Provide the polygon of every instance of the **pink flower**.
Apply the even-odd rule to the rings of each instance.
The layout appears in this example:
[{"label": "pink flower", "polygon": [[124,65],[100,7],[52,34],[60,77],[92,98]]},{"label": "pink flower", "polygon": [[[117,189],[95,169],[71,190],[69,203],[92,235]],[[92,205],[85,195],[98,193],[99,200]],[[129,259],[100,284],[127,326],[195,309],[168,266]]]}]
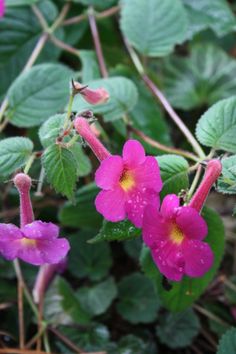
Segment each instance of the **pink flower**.
[{"label": "pink flower", "polygon": [[95,181],[98,186],[103,189],[98,195],[95,201],[96,208],[107,220],[115,222],[120,221],[128,217],[136,227],[141,227],[142,223],[144,208],[149,204],[153,205],[157,209],[159,205],[159,193],[162,187],[159,167],[156,158],[149,156],[145,156],[145,151],[141,144],[135,140],[128,140],[123,147],[123,156],[111,155],[101,161],[101,165],[96,172]]},{"label": "pink flower", "polygon": [[145,209],[143,223],[143,239],[146,245],[150,248],[153,259],[162,274],[163,274],[169,279],[175,281],[180,281],[185,274],[191,277],[201,277],[210,269],[213,263],[213,253],[209,245],[202,240],[207,236],[208,229],[205,221],[194,208],[186,206],[179,207],[179,198],[174,195],[167,195],[164,199],[160,211],[150,205]]},{"label": "pink flower", "polygon": [[67,254],[70,248],[68,241],[64,238],[58,239],[59,229],[55,224],[43,222],[39,220],[23,226],[21,229],[12,224],[0,224],[0,252],[5,259],[10,260],[17,258],[34,265],[51,264],[59,263]]},{"label": "pink flower", "polygon": [[0,18],[4,16],[5,10],[5,1],[4,0],[0,0]]},{"label": "pink flower", "polygon": [[77,82],[73,82],[74,95],[75,94],[80,93],[87,102],[93,105],[97,105],[99,104],[106,103],[110,97],[108,92],[102,87],[95,89],[91,89],[86,86],[84,86]]}]

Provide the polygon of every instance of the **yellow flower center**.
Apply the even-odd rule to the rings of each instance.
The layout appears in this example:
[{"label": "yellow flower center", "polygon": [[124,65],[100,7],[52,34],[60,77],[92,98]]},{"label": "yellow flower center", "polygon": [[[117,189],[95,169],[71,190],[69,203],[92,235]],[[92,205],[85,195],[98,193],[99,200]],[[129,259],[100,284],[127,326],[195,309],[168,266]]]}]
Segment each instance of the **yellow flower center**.
[{"label": "yellow flower center", "polygon": [[21,239],[21,244],[22,242],[23,246],[35,246],[37,241],[34,239],[30,239],[25,237]]},{"label": "yellow flower center", "polygon": [[170,234],[171,241],[172,241],[177,244],[181,244],[184,239],[184,235],[182,231],[180,229],[176,224],[173,224]]},{"label": "yellow flower center", "polygon": [[121,187],[124,191],[128,191],[134,187],[135,183],[134,177],[132,173],[129,171],[124,171],[122,174],[122,175],[119,182]]}]

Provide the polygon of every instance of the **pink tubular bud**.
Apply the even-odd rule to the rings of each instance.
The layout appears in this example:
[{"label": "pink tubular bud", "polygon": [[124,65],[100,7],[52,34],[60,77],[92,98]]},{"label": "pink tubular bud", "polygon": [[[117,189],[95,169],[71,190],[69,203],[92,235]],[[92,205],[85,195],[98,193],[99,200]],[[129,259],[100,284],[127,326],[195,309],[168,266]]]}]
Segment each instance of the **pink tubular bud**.
[{"label": "pink tubular bud", "polygon": [[111,155],[110,153],[104,146],[96,136],[92,130],[88,122],[85,118],[81,117],[77,117],[74,122],[74,126],[76,130],[81,136],[88,144],[100,162],[101,161],[105,159]]},{"label": "pink tubular bud", "polygon": [[25,226],[25,225],[30,223],[34,220],[34,216],[30,197],[31,182],[31,178],[26,174],[22,173],[19,173],[14,177],[13,182],[19,193],[20,201],[20,213],[21,227]]},{"label": "pink tubular bud", "polygon": [[0,18],[4,16],[5,10],[5,0],[0,0]]},{"label": "pink tubular bud", "polygon": [[204,177],[196,192],[193,196],[189,204],[189,206],[195,209],[199,212],[200,212],[213,185],[216,181],[220,175],[222,170],[222,165],[219,159],[213,159],[208,162]]},{"label": "pink tubular bud", "polygon": [[84,86],[77,82],[73,82],[73,86],[74,94],[80,93],[87,102],[93,105],[96,105],[104,103],[108,101],[109,97],[110,97],[108,92],[102,87],[95,89],[91,89],[86,86]]},{"label": "pink tubular bud", "polygon": [[41,266],[38,273],[33,289],[32,293],[33,293],[34,302],[37,304],[39,303],[48,287],[53,280],[56,275],[56,274],[60,274],[64,272],[67,266],[67,259],[65,258],[57,264],[46,264]]}]

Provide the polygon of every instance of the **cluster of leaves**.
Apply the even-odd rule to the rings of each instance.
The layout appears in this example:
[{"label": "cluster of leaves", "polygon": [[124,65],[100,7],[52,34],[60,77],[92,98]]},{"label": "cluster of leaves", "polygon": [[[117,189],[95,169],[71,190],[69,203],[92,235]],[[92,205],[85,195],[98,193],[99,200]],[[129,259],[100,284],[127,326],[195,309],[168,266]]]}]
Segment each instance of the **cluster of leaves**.
[{"label": "cluster of leaves", "polygon": [[[232,55],[236,25],[234,7],[224,0],[120,0],[120,17],[100,19],[98,23],[105,60],[109,69],[109,78],[102,78],[90,33],[87,15],[92,5],[98,13],[117,5],[117,0],[72,0],[68,18],[83,12],[85,20],[68,26],[54,26],[64,1],[42,0],[6,0],[7,11],[0,23],[0,99],[7,97],[6,122],[10,125],[0,134],[0,179],[4,182],[24,166],[35,156],[30,173],[36,180],[45,173],[44,197],[34,196],[36,213],[43,219],[59,221],[64,233],[69,235],[71,246],[66,274],[56,277],[45,297],[44,317],[49,325],[61,332],[85,351],[105,350],[114,354],[153,354],[168,347],[171,354],[175,349],[190,347],[195,337],[200,336],[200,321],[191,306],[205,291],[217,272],[224,253],[224,229],[219,214],[207,207],[203,212],[209,231],[206,241],[210,244],[215,255],[214,267],[201,279],[184,278],[183,282],[166,285],[141,240],[141,231],[127,221],[112,223],[104,221],[94,208],[94,200],[98,190],[92,181],[96,164],[91,154],[76,137],[72,129],[62,142],[58,140],[63,132],[68,106],[71,78],[76,79],[92,88],[103,87],[110,93],[110,100],[104,105],[91,106],[79,95],[75,97],[71,110],[76,113],[91,109],[98,118],[101,137],[113,153],[119,153],[128,133],[134,138],[141,139],[126,126],[127,119],[136,128],[151,138],[167,146],[179,144],[183,149],[190,149],[168,122],[165,113],[139,78],[122,45],[121,35],[125,37],[143,59],[147,71],[155,82],[159,85],[174,108],[180,111],[186,123],[197,137],[199,143],[215,152],[232,154],[222,158],[223,172],[216,189],[223,194],[236,194],[236,96],[236,61]],[[190,162],[181,156],[166,154],[145,143],[146,152],[157,156],[164,185],[160,198],[170,193],[181,193],[189,188]],[[228,310],[236,306],[235,293],[225,294],[226,301],[221,303],[216,296],[212,307],[208,296],[202,305],[203,312],[210,314],[209,327],[216,337],[222,335],[234,321]],[[1,284],[0,297],[3,302],[14,302],[16,296],[11,265],[1,260]],[[40,11],[51,30],[51,36],[59,42],[45,40],[34,66],[28,61],[44,36],[35,8]],[[17,330],[12,321],[17,312],[14,303],[3,314],[1,329],[16,337]],[[235,352],[235,329],[230,329],[221,339],[218,354]],[[74,352],[54,336],[50,343],[57,352],[70,354]],[[24,265],[23,272],[29,287],[33,284],[38,269]],[[2,193],[1,207],[17,206],[15,189],[9,187],[9,204]],[[56,46],[60,42],[80,49],[74,56],[64,47]],[[35,326],[28,313],[28,333]],[[4,212],[2,216],[14,221],[15,214]],[[5,192],[5,183],[1,187]],[[122,241],[109,243],[104,241]]]}]

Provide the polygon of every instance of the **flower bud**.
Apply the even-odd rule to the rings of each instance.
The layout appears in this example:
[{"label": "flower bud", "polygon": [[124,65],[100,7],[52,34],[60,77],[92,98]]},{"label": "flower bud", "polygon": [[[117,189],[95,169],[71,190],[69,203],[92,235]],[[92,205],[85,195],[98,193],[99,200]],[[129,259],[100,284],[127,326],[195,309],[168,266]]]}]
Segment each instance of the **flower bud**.
[{"label": "flower bud", "polygon": [[108,92],[102,87],[95,89],[91,89],[86,86],[82,86],[79,82],[73,82],[73,93],[76,94],[78,93],[82,95],[85,100],[89,103],[93,105],[96,105],[104,103],[108,101],[109,97],[110,97]]}]

